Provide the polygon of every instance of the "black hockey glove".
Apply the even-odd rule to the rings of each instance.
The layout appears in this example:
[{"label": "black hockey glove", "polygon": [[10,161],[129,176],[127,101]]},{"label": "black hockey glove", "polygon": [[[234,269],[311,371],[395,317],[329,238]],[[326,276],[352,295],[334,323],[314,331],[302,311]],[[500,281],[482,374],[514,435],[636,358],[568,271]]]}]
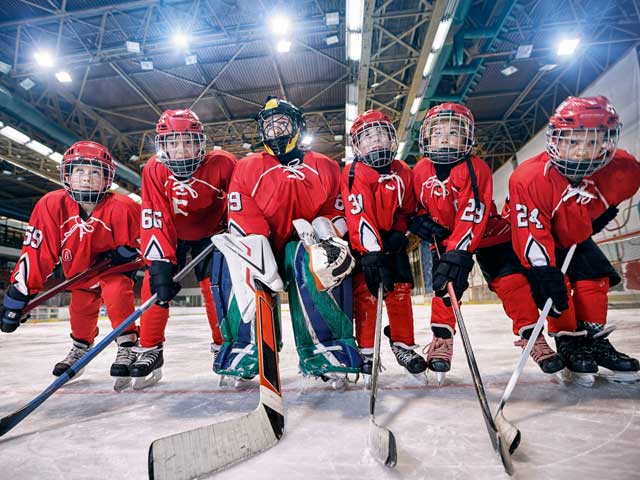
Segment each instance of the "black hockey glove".
[{"label": "black hockey glove", "polygon": [[173,277],[176,266],[169,262],[157,261],[152,261],[149,269],[150,275],[150,288],[152,294],[157,294],[156,304],[163,308],[169,308],[169,303],[177,294],[180,290],[181,286],[173,281]]},{"label": "black hockey glove", "polygon": [[608,223],[615,219],[619,211],[616,205],[612,205],[605,210],[600,216],[593,220],[592,224],[593,236],[600,232],[605,228]]},{"label": "black hockey glove", "polygon": [[395,230],[391,230],[382,236],[383,246],[383,252],[393,253],[397,253],[403,251],[405,251],[408,244],[408,240],[407,236],[403,233],[399,231]]},{"label": "black hockey glove", "polygon": [[447,293],[447,283],[452,282],[456,297],[459,300],[464,292],[469,286],[468,277],[473,267],[474,263],[472,256],[468,251],[460,250],[452,250],[443,254],[439,260],[433,276],[433,288],[437,296],[444,297]]},{"label": "black hockey glove", "polygon": [[9,333],[14,332],[20,324],[25,322],[29,316],[22,318],[22,312],[28,302],[30,297],[19,292],[15,286],[11,285],[5,295],[3,304],[0,308],[0,328],[2,332]]},{"label": "black hockey glove", "polygon": [[362,255],[361,260],[362,269],[367,287],[373,296],[377,297],[380,283],[383,283],[383,289],[385,293],[393,291],[394,287],[393,278],[390,271],[388,257],[381,252],[367,252]]},{"label": "black hockey glove", "polygon": [[111,266],[116,266],[121,265],[132,262],[139,256],[139,252],[134,248],[127,246],[117,246],[116,249],[106,252],[106,257],[111,259]]},{"label": "black hockey glove", "polygon": [[553,303],[552,308],[549,314],[553,317],[558,318],[562,312],[568,308],[568,294],[564,280],[564,276],[561,270],[556,267],[546,266],[537,266],[530,269],[528,273],[528,277],[533,298],[538,308],[542,310],[547,299],[551,298]]},{"label": "black hockey glove", "polygon": [[426,214],[413,218],[409,224],[409,230],[413,233],[417,235],[422,239],[429,242],[433,242],[434,235],[439,243],[440,242],[448,237],[451,233],[450,231],[433,220],[430,216]]}]

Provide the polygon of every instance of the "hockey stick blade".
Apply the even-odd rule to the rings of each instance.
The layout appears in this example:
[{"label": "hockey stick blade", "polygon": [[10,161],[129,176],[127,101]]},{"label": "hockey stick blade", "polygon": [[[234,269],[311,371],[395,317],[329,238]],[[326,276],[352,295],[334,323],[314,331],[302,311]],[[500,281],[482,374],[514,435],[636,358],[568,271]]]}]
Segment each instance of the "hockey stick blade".
[{"label": "hockey stick blade", "polygon": [[508,449],[509,455],[513,454],[520,444],[521,438],[521,434],[518,428],[507,420],[501,409],[495,414],[494,422],[497,428],[502,441]]},{"label": "hockey stick blade", "polygon": [[148,465],[149,479],[154,480],[187,480],[215,472],[247,459],[276,445],[284,433],[284,409],[281,394],[275,327],[271,294],[266,286],[256,279],[256,342],[258,349],[260,384],[260,403],[254,411],[241,417],[198,428],[193,430],[172,435],[154,441],[149,448]]},{"label": "hockey stick blade", "polygon": [[370,397],[370,425],[368,443],[371,454],[376,460],[388,467],[395,467],[397,463],[397,448],[394,434],[389,430],[379,425],[375,421],[375,408],[379,370],[381,333],[383,293],[383,287],[381,283],[378,292],[375,328],[373,369],[372,374],[372,385]]}]

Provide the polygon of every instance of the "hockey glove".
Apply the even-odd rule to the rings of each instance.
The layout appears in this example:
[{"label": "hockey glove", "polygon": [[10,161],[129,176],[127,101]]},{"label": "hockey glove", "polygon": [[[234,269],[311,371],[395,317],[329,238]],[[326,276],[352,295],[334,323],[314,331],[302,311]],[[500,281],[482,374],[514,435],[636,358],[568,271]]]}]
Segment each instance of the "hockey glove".
[{"label": "hockey glove", "polygon": [[452,282],[456,297],[459,300],[464,292],[469,286],[468,277],[473,267],[474,263],[471,253],[463,250],[454,250],[443,253],[434,272],[433,279],[433,288],[437,296],[443,297],[448,293],[447,288],[447,283]]},{"label": "hockey glove", "polygon": [[420,238],[429,242],[433,242],[434,235],[439,242],[447,238],[451,233],[450,231],[433,220],[430,216],[425,214],[425,215],[418,216],[411,220],[409,226],[409,230],[420,237]]},{"label": "hockey glove", "polygon": [[134,248],[127,246],[117,246],[116,249],[106,252],[106,257],[111,259],[111,265],[114,266],[122,265],[128,263],[133,262],[140,253]]},{"label": "hockey glove", "polygon": [[558,318],[562,312],[568,308],[568,294],[564,279],[564,275],[558,267],[544,266],[537,266],[531,268],[528,273],[529,282],[533,298],[538,308],[542,310],[547,299],[551,297],[553,304],[549,315],[553,317]]},{"label": "hockey glove", "polygon": [[405,251],[408,244],[408,240],[407,236],[403,233],[399,231],[395,230],[391,230],[382,236],[383,245],[383,249],[385,253],[397,253],[403,251]]},{"label": "hockey glove", "polygon": [[361,260],[362,269],[367,287],[373,296],[377,297],[380,283],[383,283],[383,290],[387,293],[393,291],[394,287],[393,278],[390,271],[388,257],[381,252],[367,252],[362,255]]},{"label": "hockey glove", "polygon": [[150,287],[152,294],[157,294],[156,304],[163,308],[169,308],[169,303],[177,294],[180,290],[181,286],[173,281],[173,276],[176,266],[169,262],[157,261],[152,261],[149,269],[150,275]]},{"label": "hockey glove", "polygon": [[19,292],[15,286],[11,285],[5,295],[3,304],[0,308],[0,328],[2,332],[9,333],[14,332],[20,324],[25,322],[29,316],[22,318],[22,312],[30,298],[30,297]]},{"label": "hockey glove", "polygon": [[355,264],[355,261],[352,256],[347,242],[337,237],[332,237],[324,240],[320,240],[318,243],[306,247],[309,257],[310,264],[309,268],[314,278],[318,290],[323,291],[330,289],[339,284],[352,270]]},{"label": "hockey glove", "polygon": [[592,222],[592,228],[593,232],[592,235],[595,235],[600,232],[605,228],[608,223],[615,219],[619,211],[616,205],[612,205],[606,209],[603,213]]}]

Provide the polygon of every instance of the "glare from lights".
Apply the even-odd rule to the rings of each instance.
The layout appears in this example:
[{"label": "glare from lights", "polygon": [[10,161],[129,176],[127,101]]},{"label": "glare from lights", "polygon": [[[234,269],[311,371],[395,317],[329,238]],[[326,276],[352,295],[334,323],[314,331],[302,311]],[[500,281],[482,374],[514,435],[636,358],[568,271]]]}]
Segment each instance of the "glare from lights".
[{"label": "glare from lights", "polygon": [[363,8],[364,0],[347,0],[346,10],[347,14],[347,29],[351,31],[357,31],[361,30],[363,21]]},{"label": "glare from lights", "polygon": [[172,39],[173,43],[177,48],[182,49],[187,49],[189,46],[189,37],[184,33],[180,31],[176,31],[178,32],[175,32]]},{"label": "glare from lights", "polygon": [[216,145],[214,145],[213,148],[214,151],[222,150],[222,146]]},{"label": "glare from lights", "polygon": [[140,48],[140,44],[139,42],[131,41],[126,41],[126,48],[127,52],[132,53],[140,53],[141,49]]},{"label": "glare from lights", "polygon": [[529,58],[531,54],[533,49],[533,45],[531,44],[527,44],[525,45],[520,45],[517,49],[515,57],[517,59],[524,59]]},{"label": "glare from lights", "polygon": [[48,68],[55,66],[55,60],[51,53],[42,49],[41,51],[37,51],[34,55],[34,58],[37,64],[43,67]]},{"label": "glare from lights", "polygon": [[54,152],[48,156],[48,158],[55,162],[59,164],[61,163],[63,159],[63,155],[57,152]]},{"label": "glare from lights", "polygon": [[346,103],[345,108],[345,113],[346,119],[353,122],[357,116],[358,112],[358,108],[357,105],[350,103]]},{"label": "glare from lights", "polygon": [[348,58],[353,61],[359,61],[361,56],[362,44],[362,34],[359,32],[349,32],[348,37]]},{"label": "glare from lights", "polygon": [[327,26],[339,25],[339,12],[330,12],[325,15],[325,22]]},{"label": "glare from lights", "polygon": [[569,39],[562,39],[558,45],[557,54],[560,56],[565,56],[573,54],[577,47],[580,41],[580,38],[573,38]]},{"label": "glare from lights", "polygon": [[192,54],[185,57],[185,65],[188,65],[186,66],[197,64],[197,56],[196,54]]},{"label": "glare from lights", "polygon": [[381,85],[380,82],[376,82],[372,84],[371,86],[372,90],[374,88],[376,88]]},{"label": "glare from lights", "polygon": [[9,170],[4,169],[3,171],[2,169],[2,173],[5,175],[9,176],[13,174],[13,172]]},{"label": "glare from lights", "polygon": [[52,149],[45,145],[35,140],[32,140],[26,144],[27,147],[36,152],[39,153],[44,156],[49,156],[53,151]]},{"label": "glare from lights", "polygon": [[429,53],[423,72],[423,77],[427,77],[428,76],[432,73],[435,63],[436,57],[436,55],[433,51]]},{"label": "glare from lights", "polygon": [[422,97],[416,97],[413,102],[411,107],[410,112],[413,115],[415,115],[419,109],[422,102]]},{"label": "glare from lights", "polygon": [[336,35],[332,35],[325,38],[325,42],[328,46],[333,45],[339,43],[339,37]]},{"label": "glare from lights", "polygon": [[128,196],[137,203],[141,203],[141,197],[135,193],[129,193]]},{"label": "glare from lights", "polygon": [[542,71],[550,71],[557,67],[557,64],[545,64],[540,67],[541,72]]},{"label": "glare from lights", "polygon": [[0,134],[1,134],[15,142],[23,145],[30,141],[30,137],[23,133],[9,126],[5,126],[0,129]]},{"label": "glare from lights", "polygon": [[443,20],[439,23],[438,28],[435,35],[432,46],[432,50],[436,51],[441,49],[445,42],[452,22],[452,17]]},{"label": "glare from lights", "polygon": [[28,91],[36,85],[36,83],[29,78],[27,76],[22,82],[21,80],[20,85],[23,89]]},{"label": "glare from lights", "polygon": [[348,118],[345,122],[345,132],[346,130],[347,134],[350,134],[350,131],[353,124],[353,120],[348,120]]},{"label": "glare from lights", "polygon": [[291,42],[283,39],[284,40],[279,40],[276,47],[278,52],[281,53],[286,53],[290,51],[291,46]]},{"label": "glare from lights", "polygon": [[509,76],[517,72],[518,70],[518,68],[512,65],[509,65],[507,66],[501,70],[501,74],[505,76]]},{"label": "glare from lights", "polygon": [[139,156],[134,154],[132,154],[129,159],[130,161],[135,162],[139,160]]},{"label": "glare from lights", "polygon": [[302,145],[309,146],[313,141],[313,137],[311,134],[307,134],[302,138],[301,143]]},{"label": "glare from lights", "polygon": [[337,142],[341,142],[343,139],[344,138],[343,135],[336,135],[335,134],[334,139]]},{"label": "glare from lights", "polygon": [[60,71],[55,74],[55,75],[57,79],[60,83],[68,83],[72,82],[72,78],[68,72],[64,71]]},{"label": "glare from lights", "polygon": [[140,64],[142,70],[153,70],[154,68],[153,62],[151,61],[141,61]]},{"label": "glare from lights", "polygon": [[396,159],[400,159],[403,153],[406,143],[407,142],[403,141],[398,143],[398,149],[396,153]]},{"label": "glare from lights", "polygon": [[244,150],[250,150],[252,146],[250,143],[246,142],[244,142],[242,146]]},{"label": "glare from lights", "polygon": [[289,30],[290,25],[290,21],[288,17],[281,14],[277,14],[271,18],[269,23],[270,29],[273,33],[278,35],[282,35],[286,34]]}]

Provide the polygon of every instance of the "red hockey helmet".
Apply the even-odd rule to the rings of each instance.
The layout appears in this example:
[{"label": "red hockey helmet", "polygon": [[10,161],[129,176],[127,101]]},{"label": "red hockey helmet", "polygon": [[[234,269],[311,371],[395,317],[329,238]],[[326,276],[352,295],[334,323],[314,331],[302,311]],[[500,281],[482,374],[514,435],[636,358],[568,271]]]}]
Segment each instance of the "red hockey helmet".
[{"label": "red hockey helmet", "polygon": [[445,164],[455,163],[466,158],[470,154],[474,141],[474,118],[469,108],[457,103],[443,103],[429,109],[420,130],[419,145],[421,152],[434,163]]},{"label": "red hockey helmet", "polygon": [[605,96],[596,97],[569,97],[560,104],[550,119],[546,132],[547,140],[546,149],[551,161],[560,173],[572,181],[579,181],[583,178],[590,175],[607,164],[613,156],[619,138],[620,124],[618,114]]},{"label": "red hockey helmet", "polygon": [[115,163],[106,147],[93,141],[80,141],[75,143],[64,153],[60,168],[61,180],[65,189],[76,202],[97,204],[108,192],[112,184],[115,171]]},{"label": "red hockey helmet", "polygon": [[350,134],[353,150],[358,159],[363,163],[372,167],[377,168],[388,166],[393,160],[398,149],[397,132],[391,120],[382,112],[375,110],[369,110],[364,112],[356,118],[350,130]]},{"label": "red hockey helmet", "polygon": [[202,162],[206,151],[206,138],[202,124],[194,112],[188,109],[182,110],[166,110],[157,122],[155,142],[156,152],[156,158],[167,166],[174,176],[180,179],[186,179],[192,176]]}]

